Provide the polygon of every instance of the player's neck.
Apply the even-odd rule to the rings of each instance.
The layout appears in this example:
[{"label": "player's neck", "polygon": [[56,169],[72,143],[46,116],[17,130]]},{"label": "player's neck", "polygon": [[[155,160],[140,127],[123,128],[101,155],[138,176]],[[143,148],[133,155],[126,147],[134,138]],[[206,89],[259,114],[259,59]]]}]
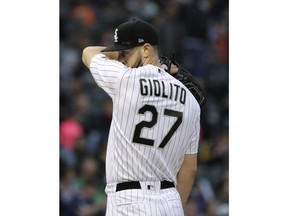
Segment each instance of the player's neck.
[{"label": "player's neck", "polygon": [[152,57],[145,58],[143,61],[143,66],[149,64],[159,67],[161,67],[161,65],[158,57],[156,56],[150,56]]}]

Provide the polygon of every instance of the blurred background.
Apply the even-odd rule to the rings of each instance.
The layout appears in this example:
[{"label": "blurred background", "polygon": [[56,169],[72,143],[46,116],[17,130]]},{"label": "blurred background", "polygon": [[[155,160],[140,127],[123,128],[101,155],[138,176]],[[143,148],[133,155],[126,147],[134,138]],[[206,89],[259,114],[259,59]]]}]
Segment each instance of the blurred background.
[{"label": "blurred background", "polygon": [[153,24],[158,31],[160,38],[160,54],[171,56],[173,51],[175,54],[175,58],[197,78],[203,88],[206,98],[206,103],[202,106],[201,121],[201,133],[199,147],[197,176],[191,192],[185,212],[185,216],[222,216],[229,215],[229,95],[228,51],[229,38],[228,31],[229,13],[228,0],[112,0],[108,1],[100,0],[60,0],[60,123],[60,216],[104,216],[106,207],[105,182],[105,157],[107,141],[112,114],[112,102],[108,95],[96,85],[89,71],[82,63],[81,57],[83,48],[92,45],[101,45],[106,46],[112,44],[115,28],[121,23],[133,18],[140,18]]}]

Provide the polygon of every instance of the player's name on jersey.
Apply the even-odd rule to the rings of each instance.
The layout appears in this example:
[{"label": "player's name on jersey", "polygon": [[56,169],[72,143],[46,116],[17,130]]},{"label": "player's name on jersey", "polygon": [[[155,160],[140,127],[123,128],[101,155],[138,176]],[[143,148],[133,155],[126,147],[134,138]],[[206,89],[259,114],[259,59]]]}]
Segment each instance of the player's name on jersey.
[{"label": "player's name on jersey", "polygon": [[140,91],[142,96],[152,96],[166,98],[171,100],[178,101],[183,104],[185,104],[186,98],[186,90],[182,87],[174,83],[169,82],[169,83],[155,79],[146,79],[142,78],[138,81],[140,81]]}]

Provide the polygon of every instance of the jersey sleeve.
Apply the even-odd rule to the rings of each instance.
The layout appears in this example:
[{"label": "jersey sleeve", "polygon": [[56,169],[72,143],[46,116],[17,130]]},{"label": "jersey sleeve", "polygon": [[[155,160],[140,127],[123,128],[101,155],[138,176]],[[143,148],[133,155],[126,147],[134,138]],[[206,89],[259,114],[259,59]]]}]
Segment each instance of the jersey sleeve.
[{"label": "jersey sleeve", "polygon": [[192,133],[188,149],[186,152],[186,154],[197,154],[198,152],[199,141],[200,131],[200,108],[198,108],[198,109],[195,120],[194,128],[190,129],[192,130]]},{"label": "jersey sleeve", "polygon": [[90,65],[90,71],[95,81],[100,88],[101,88],[113,99],[115,95],[116,94],[118,81],[121,76],[127,68],[128,67],[118,61],[109,59],[103,54],[96,54],[92,59]]}]

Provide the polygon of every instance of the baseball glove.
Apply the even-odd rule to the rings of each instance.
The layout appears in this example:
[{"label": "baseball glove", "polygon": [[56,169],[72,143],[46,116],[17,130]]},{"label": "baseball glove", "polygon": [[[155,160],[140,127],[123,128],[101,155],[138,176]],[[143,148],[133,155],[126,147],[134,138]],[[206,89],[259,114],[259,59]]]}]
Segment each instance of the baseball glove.
[{"label": "baseball glove", "polygon": [[200,105],[202,105],[205,99],[202,89],[200,85],[197,81],[196,78],[191,75],[189,71],[182,67],[178,62],[174,60],[174,52],[172,58],[170,58],[166,56],[161,56],[160,58],[160,62],[162,66],[162,67],[166,72],[170,73],[170,71],[172,63],[178,67],[179,69],[177,74],[173,76],[185,85],[193,95],[199,104]]}]

